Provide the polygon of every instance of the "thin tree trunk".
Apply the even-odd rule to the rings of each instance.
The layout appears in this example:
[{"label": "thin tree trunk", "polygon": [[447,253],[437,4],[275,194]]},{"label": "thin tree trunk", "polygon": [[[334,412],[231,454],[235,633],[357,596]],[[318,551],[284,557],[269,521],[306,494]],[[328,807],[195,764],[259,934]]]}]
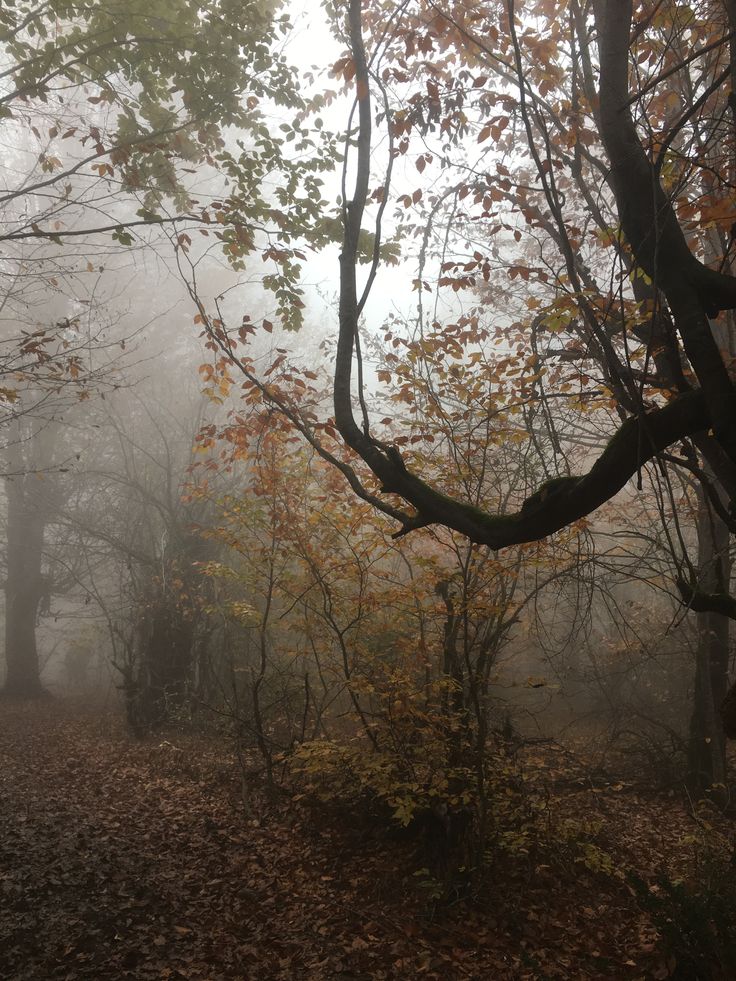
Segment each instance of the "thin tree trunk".
[{"label": "thin tree trunk", "polygon": [[[719,710],[728,688],[729,644],[729,619],[720,613],[697,613],[698,626],[694,701],[690,729],[689,763],[690,781],[694,790],[701,791],[719,786],[725,789],[726,773],[725,738]],[[698,529],[699,551],[699,580],[702,588],[710,592],[718,592],[728,588],[730,573],[728,529],[708,505],[703,494],[699,492]]]},{"label": "thin tree trunk", "polygon": [[6,676],[4,690],[4,695],[20,698],[38,697],[44,693],[41,682],[36,637],[36,622],[39,604],[48,587],[41,570],[45,520],[44,511],[29,487],[29,482],[36,479],[33,475],[7,477],[6,485],[7,507],[7,561],[5,631]]}]

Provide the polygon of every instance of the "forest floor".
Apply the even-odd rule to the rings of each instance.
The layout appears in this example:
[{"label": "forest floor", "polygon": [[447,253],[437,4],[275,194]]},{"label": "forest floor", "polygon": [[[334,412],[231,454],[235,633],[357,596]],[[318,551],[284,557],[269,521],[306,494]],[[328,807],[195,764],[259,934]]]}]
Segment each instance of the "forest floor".
[{"label": "forest floor", "polygon": [[413,845],[378,828],[315,812],[283,795],[275,803],[256,790],[246,810],[234,769],[215,745],[180,732],[134,742],[114,715],[80,711],[74,704],[51,700],[34,704],[0,705],[0,978],[10,981],[65,979],[345,979],[442,979],[667,978],[676,967],[620,870],[633,867],[652,887],[661,871],[685,874],[692,867],[695,820],[683,804],[620,784],[599,787],[561,774],[555,804],[564,829],[585,815],[595,821],[595,844],[578,851],[556,844],[547,862],[516,857],[493,867],[477,897],[436,908],[418,883]]}]

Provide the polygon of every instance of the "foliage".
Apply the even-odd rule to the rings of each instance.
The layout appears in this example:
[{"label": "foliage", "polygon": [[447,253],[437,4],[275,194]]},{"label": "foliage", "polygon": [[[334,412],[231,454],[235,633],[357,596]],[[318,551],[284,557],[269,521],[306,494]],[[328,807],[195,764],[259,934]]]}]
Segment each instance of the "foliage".
[{"label": "foliage", "polygon": [[[685,13],[674,2],[652,14],[646,4],[602,2],[570,9],[556,2],[489,4],[470,12],[461,6],[362,4],[332,10],[348,48],[332,71],[354,97],[355,140],[346,139],[339,325],[334,384],[334,425],[353,455],[343,456],[326,448],[315,412],[303,410],[294,390],[264,380],[287,358],[285,352],[260,376],[251,357],[220,348],[262,398],[274,405],[325,459],[337,466],[360,497],[397,523],[399,537],[438,526],[494,549],[516,547],[580,525],[634,480],[642,493],[647,469],[676,574],[672,577],[683,602],[702,613],[730,616],[735,609],[728,599],[728,546],[712,545],[718,561],[706,560],[704,548],[720,526],[733,532],[736,393],[730,372],[736,283],[730,272],[732,211],[728,185],[733,149],[726,42],[727,6],[699,3]],[[385,334],[387,349],[375,374],[401,412],[399,427],[391,429],[368,405],[361,324],[380,265],[379,252],[366,278],[359,271],[364,224],[380,229],[392,204],[396,221],[417,238],[417,319],[397,320]],[[702,677],[706,654],[698,654],[694,745],[714,747],[694,768],[707,781],[724,782],[722,739],[705,728],[726,690],[725,656],[710,691]],[[467,473],[496,463],[498,442],[518,443],[525,473],[516,487],[496,496]],[[706,495],[697,558],[692,554],[689,501],[678,485],[693,475]],[[416,188],[391,187],[397,160],[416,169]]]},{"label": "foliage", "polygon": [[[445,326],[436,314],[449,289],[480,301],[460,322],[471,325],[501,310],[515,317],[511,359],[523,394],[525,373],[544,428],[569,468],[564,433],[556,435],[552,399],[609,428],[601,413],[611,409],[623,422],[591,468],[579,479],[565,474],[527,497],[520,510],[501,515],[465,494],[445,493],[439,473],[426,473],[372,434],[366,414],[358,424],[349,395],[357,347],[357,323],[365,302],[356,284],[356,266],[343,261],[341,276],[341,331],[335,383],[336,423],[344,439],[383,484],[413,508],[407,513],[387,510],[405,532],[439,523],[496,548],[536,539],[591,513],[611,498],[650,461],[676,442],[693,438],[730,498],[730,479],[700,435],[708,416],[719,450],[735,459],[729,436],[736,399],[722,354],[707,322],[722,310],[725,333],[736,297],[732,278],[725,274],[730,248],[726,185],[732,133],[727,126],[724,11],[701,3],[683,20],[675,4],[632,29],[632,5],[600,2],[590,14],[576,4],[573,12],[546,1],[522,6],[491,4],[470,12],[452,5],[429,13],[421,3],[407,5],[395,27],[386,29],[386,6],[377,3],[365,17],[355,2],[346,21],[351,53],[338,66],[344,80],[356,86],[360,125],[352,203],[346,214],[345,251],[352,259],[362,221],[373,206],[372,92],[379,94],[375,122],[389,133],[388,183],[395,156],[415,160],[421,183],[415,192],[396,196],[397,211],[417,209],[417,234],[424,236],[414,288],[420,293],[417,330],[429,344]],[[482,349],[454,372],[459,403],[484,356]],[[398,94],[394,102],[383,96],[370,66],[379,55],[382,84]],[[674,87],[680,122],[673,122],[667,95],[659,84]],[[692,38],[700,45],[701,71],[687,55]],[[434,293],[434,318],[425,315],[423,292]],[[639,70],[630,93],[627,60]],[[646,438],[638,434],[642,412],[646,412]],[[688,444],[685,455],[696,461],[698,452]],[[413,357],[411,343],[399,366]],[[655,216],[650,187],[657,187]],[[443,161],[435,182],[434,161]]]},{"label": "foliage", "polygon": [[[47,187],[58,188],[63,200],[62,181],[94,161],[100,177],[120,180],[124,190],[143,190],[145,206],[136,224],[160,220],[154,209],[172,195],[182,210],[191,206],[184,192],[176,161],[202,162],[222,148],[221,127],[236,125],[247,132],[262,129],[261,102],[297,107],[298,101],[291,72],[283,57],[273,55],[272,42],[289,28],[285,17],[274,17],[275,7],[264,3],[216,3],[163,0],[159,3],[126,3],[110,0],[81,5],[60,0],[52,3],[22,3],[5,7],[0,17],[4,31],[8,88],[2,100],[4,118],[29,129],[43,149],[40,160]],[[42,130],[35,121],[66,116],[70,91],[85,92],[88,105],[106,109],[102,117],[61,132],[58,125]],[[61,150],[71,140],[94,152],[68,166],[61,158]],[[33,228],[30,233],[7,231],[5,239],[56,232]],[[31,194],[37,189],[32,182],[22,193]]]},{"label": "foliage", "polygon": [[[104,294],[122,253],[152,245],[167,235],[184,265],[195,236],[219,244],[237,269],[254,250],[278,267],[264,282],[295,326],[299,321],[298,268],[290,236],[320,215],[320,171],[333,166],[334,148],[327,133],[303,134],[295,145],[296,120],[280,132],[271,126],[271,112],[297,114],[304,106],[294,71],[279,48],[291,28],[287,17],[271,2],[163,0],[151,3],[100,0],[90,3],[31,1],[4,5],[0,13],[0,37],[5,85],[0,102],[0,125],[13,162],[2,194],[4,258],[0,270],[3,297],[21,324],[4,340],[0,365],[6,376],[0,398],[10,412],[19,410],[19,394],[34,384],[47,396],[61,387],[74,398],[87,398],[100,379],[91,366],[90,351],[103,348],[101,323],[85,324],[85,312],[101,320]],[[293,225],[286,228],[283,213],[288,212]]]},{"label": "foliage", "polygon": [[450,814],[477,807],[474,790],[475,779],[470,767],[461,763],[453,764],[450,756],[453,740],[447,729],[459,720],[450,720],[443,726],[438,725],[437,705],[425,711],[418,694],[412,699],[399,697],[403,687],[397,684],[396,690],[386,692],[384,718],[373,729],[378,745],[386,748],[375,750],[361,735],[349,740],[319,739],[306,742],[297,747],[292,757],[296,773],[304,778],[305,791],[327,801],[336,801],[360,810],[387,809],[392,820],[404,827],[430,812]]},{"label": "foliage", "polygon": [[[315,455],[296,447],[288,429],[276,430],[269,417],[252,412],[248,428],[243,420],[220,433],[234,458],[249,458],[249,480],[245,494],[219,500],[220,524],[206,535],[228,547],[227,561],[203,569],[219,583],[217,607],[231,624],[230,680],[222,685],[237,729],[258,743],[270,768],[275,758],[294,766],[327,799],[386,812],[401,826],[421,824],[441,854],[458,830],[458,855],[441,857],[449,878],[453,862],[470,870],[482,862],[490,789],[506,765],[492,750],[492,733],[501,726],[499,702],[492,693],[494,665],[523,605],[540,591],[538,578],[530,587],[521,574],[517,556],[505,563],[463,543],[392,543],[371,510],[340,499],[338,474]],[[555,559],[537,550],[538,575],[555,574]],[[236,626],[240,609],[248,610],[246,620]]]}]

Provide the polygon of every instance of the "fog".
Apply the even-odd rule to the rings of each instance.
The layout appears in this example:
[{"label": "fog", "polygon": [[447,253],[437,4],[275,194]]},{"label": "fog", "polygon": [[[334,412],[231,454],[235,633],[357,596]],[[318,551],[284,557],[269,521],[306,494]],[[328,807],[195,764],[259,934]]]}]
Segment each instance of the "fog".
[{"label": "fog", "polygon": [[732,4],[616,3],[350,4],[94,0],[86,5],[29,2],[0,9],[0,208],[0,462],[0,621],[0,976],[14,979],[85,978],[728,978],[736,976],[732,743],[736,728],[731,620],[736,450],[734,279]]}]

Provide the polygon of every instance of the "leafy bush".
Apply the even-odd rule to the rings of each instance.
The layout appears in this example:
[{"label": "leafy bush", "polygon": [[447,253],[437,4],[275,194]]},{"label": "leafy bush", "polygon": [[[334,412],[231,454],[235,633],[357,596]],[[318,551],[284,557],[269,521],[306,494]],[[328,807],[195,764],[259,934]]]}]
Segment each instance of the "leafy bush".
[{"label": "leafy bush", "polygon": [[416,757],[410,760],[391,749],[385,751],[374,750],[358,741],[346,742],[327,739],[318,739],[303,744],[294,752],[293,763],[296,771],[304,780],[305,789],[320,800],[329,801],[336,800],[362,807],[377,805],[388,808],[391,819],[405,828],[426,811],[471,807],[474,802],[467,768],[443,766],[441,758],[422,746],[424,760]]},{"label": "leafy bush", "polygon": [[[556,819],[548,798],[534,781],[526,779],[512,756],[500,741],[486,747],[480,772],[471,765],[450,765],[448,745],[441,732],[425,729],[412,745],[398,754],[394,743],[376,751],[364,738],[356,737],[352,741],[320,739],[304,743],[291,756],[293,772],[301,784],[303,795],[330,805],[338,803],[352,811],[406,828],[420,843],[420,884],[435,896],[440,882],[445,890],[455,890],[460,882],[468,883],[482,868],[490,868],[503,858],[535,864],[543,862],[567,869],[572,875],[581,865],[593,873],[620,878],[622,873],[600,842],[597,824],[588,820]],[[467,747],[467,764],[473,761],[472,747]]]}]

